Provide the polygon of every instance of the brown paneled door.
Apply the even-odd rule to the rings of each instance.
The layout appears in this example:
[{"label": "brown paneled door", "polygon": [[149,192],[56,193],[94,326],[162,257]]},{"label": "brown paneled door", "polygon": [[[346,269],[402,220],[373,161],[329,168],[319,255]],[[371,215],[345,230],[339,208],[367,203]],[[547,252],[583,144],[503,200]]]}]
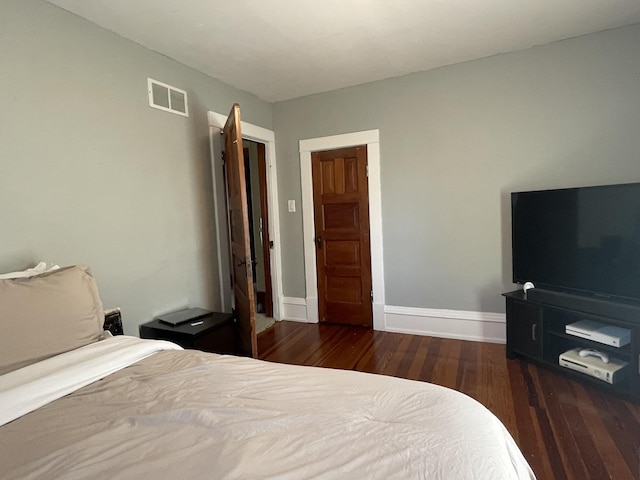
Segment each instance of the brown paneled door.
[{"label": "brown paneled door", "polygon": [[240,109],[238,104],[234,104],[223,130],[225,167],[227,186],[227,195],[231,251],[231,268],[233,280],[233,291],[238,327],[240,348],[245,355],[257,358],[257,342],[255,330],[255,308],[248,217],[248,213],[245,172],[240,121]]},{"label": "brown paneled door", "polygon": [[335,323],[372,327],[372,291],[367,166],[367,152],[365,145],[354,147],[312,153],[312,169],[315,223],[315,231],[319,316],[320,322]]}]

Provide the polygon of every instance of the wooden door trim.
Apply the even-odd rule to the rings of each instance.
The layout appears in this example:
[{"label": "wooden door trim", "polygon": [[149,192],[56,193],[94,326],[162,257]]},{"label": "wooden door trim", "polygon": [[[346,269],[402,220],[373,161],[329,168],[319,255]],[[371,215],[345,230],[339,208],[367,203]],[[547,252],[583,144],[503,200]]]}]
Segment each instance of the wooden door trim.
[{"label": "wooden door trim", "polygon": [[[270,251],[271,263],[270,268],[272,283],[273,309],[273,319],[282,320],[284,300],[283,294],[280,237],[280,227],[278,203],[277,165],[276,156],[275,132],[241,120],[241,129],[244,139],[250,140],[265,144],[266,152],[268,204],[274,207],[269,209],[268,214],[270,239],[275,245]],[[230,272],[229,256],[221,253],[229,250],[228,240],[220,222],[220,213],[226,217],[224,202],[220,207],[219,199],[225,199],[224,184],[224,178],[222,174],[220,131],[226,123],[227,115],[210,111],[207,112],[210,134],[210,150],[212,162],[213,190],[216,221],[216,238],[218,249],[218,272],[221,300],[221,308],[225,311],[231,311],[231,300],[232,294],[229,282]]]},{"label": "wooden door trim", "polygon": [[373,289],[373,329],[378,330],[385,330],[384,309],[385,302],[384,289],[382,226],[381,193],[380,162],[379,129],[366,131],[301,140],[299,144],[301,174],[304,252],[307,322],[318,323],[317,272],[314,233],[313,187],[311,161],[311,153],[315,151],[329,150],[366,144],[368,157],[369,203],[372,283]]}]

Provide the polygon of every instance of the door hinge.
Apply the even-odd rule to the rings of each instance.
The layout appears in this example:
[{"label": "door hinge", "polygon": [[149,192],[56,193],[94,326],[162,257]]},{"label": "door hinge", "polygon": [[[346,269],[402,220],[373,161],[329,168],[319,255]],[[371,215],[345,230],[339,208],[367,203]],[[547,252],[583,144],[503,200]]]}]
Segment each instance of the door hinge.
[{"label": "door hinge", "polygon": [[274,243],[273,241],[269,241],[269,248],[272,249],[274,248]]},{"label": "door hinge", "polygon": [[371,289],[370,293],[371,301],[373,301],[373,292]]},{"label": "door hinge", "polygon": [[222,164],[225,165],[225,151],[223,151],[222,150],[221,155]]},{"label": "door hinge", "polygon": [[368,178],[369,174],[369,165],[367,164],[365,168],[366,168],[366,175]]}]

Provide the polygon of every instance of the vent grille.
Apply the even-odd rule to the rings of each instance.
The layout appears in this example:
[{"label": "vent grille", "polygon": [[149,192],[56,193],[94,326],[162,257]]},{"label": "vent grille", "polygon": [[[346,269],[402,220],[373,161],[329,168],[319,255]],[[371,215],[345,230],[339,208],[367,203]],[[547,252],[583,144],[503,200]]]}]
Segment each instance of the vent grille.
[{"label": "vent grille", "polygon": [[149,104],[151,107],[188,117],[188,109],[187,92],[167,84],[148,78],[148,86]]}]

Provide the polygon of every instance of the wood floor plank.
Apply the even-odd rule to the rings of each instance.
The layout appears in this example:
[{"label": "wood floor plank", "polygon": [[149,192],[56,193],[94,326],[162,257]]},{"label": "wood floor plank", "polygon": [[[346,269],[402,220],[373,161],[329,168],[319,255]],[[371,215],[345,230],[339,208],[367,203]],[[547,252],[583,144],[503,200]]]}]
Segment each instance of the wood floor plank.
[{"label": "wood floor plank", "polygon": [[276,324],[258,336],[260,358],[270,361],[350,369],[435,383],[459,390],[481,402],[497,416],[511,433],[540,480],[593,479],[637,480],[640,442],[640,405],[612,395],[590,384],[582,383],[553,371],[518,359],[507,360],[502,345],[373,331],[352,327],[296,323],[283,321]]},{"label": "wood floor plank", "polygon": [[513,398],[513,391],[511,384],[507,362],[504,361],[505,355],[505,349],[504,345],[492,344],[492,357],[495,361],[494,376],[494,390],[493,388],[495,411],[497,416],[507,425],[513,425],[516,423],[515,418],[515,408]]},{"label": "wood floor plank", "polygon": [[366,350],[369,346],[373,345],[374,338],[373,331],[361,329],[349,329],[340,335],[335,341],[332,349],[324,352],[320,358],[313,357],[313,365],[320,365],[332,368],[347,369],[354,369],[357,364],[363,350]]},{"label": "wood floor plank", "polygon": [[421,336],[423,337],[419,337],[419,344],[414,355],[409,368],[406,375],[406,378],[414,380],[419,380],[422,367],[426,359],[427,353],[428,353],[431,340],[431,337]]},{"label": "wood floor plank", "polygon": [[[536,416],[540,441],[539,448],[546,449],[545,453],[551,468],[550,476],[545,478],[562,480],[570,478],[570,473],[567,469],[563,460],[565,456],[562,452],[564,445],[560,443],[560,439],[554,434],[554,429],[552,420],[549,415],[549,408],[544,393],[544,387],[541,387],[540,372],[544,376],[549,373],[545,371],[541,372],[536,367],[521,360],[515,360],[521,363],[523,376],[529,384],[528,388],[530,389],[529,398],[530,405],[535,405],[534,409]],[[549,402],[551,408],[557,408],[553,402],[554,398],[552,393]]]},{"label": "wood floor plank", "polygon": [[415,358],[421,343],[421,337],[412,335],[410,336],[403,335],[403,337],[409,337],[409,342],[401,342],[396,355],[399,357],[398,368],[394,376],[405,378],[408,378],[408,374]]},{"label": "wood floor plank", "polygon": [[[538,413],[540,409],[536,399],[532,403],[529,391],[531,383],[523,373],[529,373],[525,365],[518,361],[508,363],[508,369],[514,408],[514,425],[505,424],[520,446],[527,460],[535,472],[539,475],[544,474],[544,478],[552,478],[554,469],[545,449],[539,448],[543,443],[543,431],[550,431],[549,425],[540,426]],[[559,469],[561,474],[557,478],[565,478],[563,469]]]},{"label": "wood floor plank", "polygon": [[374,332],[373,341],[363,353],[362,351],[360,358],[356,364],[354,370],[370,373],[376,373],[373,368],[373,366],[375,363],[375,358],[377,346],[380,342],[381,332]]},{"label": "wood floor plank", "polygon": [[436,359],[430,382],[449,388],[455,388],[457,376],[460,351],[460,342],[443,342],[446,344],[446,348],[441,348],[440,353]]},{"label": "wood floor plank", "polygon": [[[397,345],[383,371],[379,372],[386,375],[393,376],[402,376],[402,368],[403,361],[411,361],[411,358],[407,358],[407,353],[412,340],[411,336],[396,334],[399,337]],[[408,367],[404,369],[406,371]]]},{"label": "wood floor plank", "polygon": [[591,392],[587,389],[581,388],[577,390],[579,396],[577,404],[580,408],[581,414],[584,418],[584,423],[598,451],[598,455],[601,459],[608,476],[602,477],[615,479],[622,478],[633,478],[633,474],[625,460],[616,443],[609,434],[607,428],[602,420],[601,413],[597,408],[592,398],[602,395],[600,392]]},{"label": "wood floor plank", "polygon": [[303,364],[310,354],[309,349],[309,344],[318,344],[319,332],[309,329],[300,328],[289,328],[290,334],[283,343],[282,348],[274,350],[271,356],[271,360],[277,362],[283,362],[297,364]]},{"label": "wood floor plank", "polygon": [[432,338],[429,349],[426,356],[425,361],[421,370],[419,379],[422,381],[432,381],[433,375],[434,370],[439,357],[442,353],[443,339],[439,338]]},{"label": "wood floor plank", "polygon": [[380,332],[376,332],[379,333],[375,337],[373,352],[368,362],[364,367],[366,372],[384,374],[393,358],[395,352],[402,337],[400,334],[388,334]]},{"label": "wood floor plank", "polygon": [[603,410],[605,414],[601,417],[611,437],[617,446],[629,469],[634,472],[639,469],[638,449],[640,448],[640,426],[633,420],[637,417],[630,412],[637,407],[630,403],[617,398],[613,398],[603,394],[599,398],[595,403],[599,410]]},{"label": "wood floor plank", "polygon": [[336,351],[341,340],[345,334],[344,329],[325,329],[324,326],[319,326],[319,334],[322,335],[323,341],[320,343],[315,343],[311,345],[301,345],[305,353],[299,357],[300,364],[313,366],[322,365],[324,361],[331,358],[331,353]]},{"label": "wood floor plank", "polygon": [[588,431],[583,414],[578,405],[579,392],[583,389],[572,381],[570,387],[571,397],[571,401],[561,403],[562,410],[568,424],[571,425],[572,436],[580,456],[588,473],[587,478],[595,480],[608,478],[608,474],[606,469],[592,438]]},{"label": "wood floor plank", "polygon": [[[476,342],[462,342],[460,349],[460,358],[456,380],[455,389],[464,393],[476,399],[477,392],[476,387],[478,382],[478,378],[480,361],[480,350]],[[428,340],[431,337],[422,337]]]},{"label": "wood floor plank", "polygon": [[571,400],[572,395],[570,391],[571,381],[555,373],[544,371],[539,376],[540,385],[546,393],[543,398],[553,434],[560,448],[558,452],[568,473],[567,477],[572,480],[589,479],[590,476],[580,452],[574,436],[576,432],[572,423],[565,415],[564,405]]}]

